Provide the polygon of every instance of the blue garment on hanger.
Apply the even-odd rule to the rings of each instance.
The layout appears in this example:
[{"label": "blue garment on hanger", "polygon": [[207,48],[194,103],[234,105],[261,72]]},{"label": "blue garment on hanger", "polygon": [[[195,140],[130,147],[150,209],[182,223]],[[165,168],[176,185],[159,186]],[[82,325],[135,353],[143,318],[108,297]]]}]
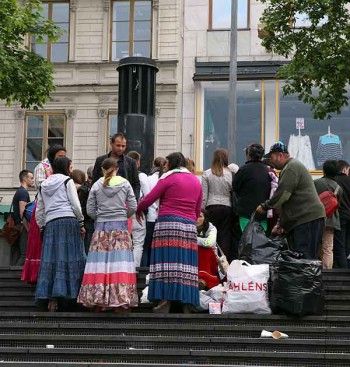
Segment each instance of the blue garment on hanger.
[{"label": "blue garment on hanger", "polygon": [[316,154],[317,162],[317,166],[322,166],[326,160],[336,160],[343,159],[343,153],[342,144],[340,139],[338,135],[332,134],[325,134],[319,138],[319,140]]}]

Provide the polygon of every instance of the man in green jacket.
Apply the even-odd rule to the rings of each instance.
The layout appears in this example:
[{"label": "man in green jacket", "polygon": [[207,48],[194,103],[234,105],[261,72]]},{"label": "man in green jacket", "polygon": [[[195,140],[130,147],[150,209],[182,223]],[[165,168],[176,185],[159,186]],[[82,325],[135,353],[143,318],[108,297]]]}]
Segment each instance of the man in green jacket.
[{"label": "man in green jacket", "polygon": [[299,161],[290,156],[286,146],[283,142],[279,141],[272,145],[269,152],[263,157],[270,159],[271,165],[275,168],[281,170],[279,177],[279,182],[277,190],[271,198],[257,207],[257,212],[262,213],[272,208],[278,209],[280,217],[279,221],[272,231],[276,233],[286,232],[289,246],[292,251],[300,253],[307,259],[318,259],[325,222],[325,212],[323,204],[320,201],[311,176],[305,166]]}]

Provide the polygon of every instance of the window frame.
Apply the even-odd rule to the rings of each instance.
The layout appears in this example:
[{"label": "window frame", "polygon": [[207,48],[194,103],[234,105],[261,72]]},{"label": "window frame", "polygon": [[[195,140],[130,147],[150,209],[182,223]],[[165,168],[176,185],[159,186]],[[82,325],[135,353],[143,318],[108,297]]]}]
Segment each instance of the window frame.
[{"label": "window frame", "polygon": [[[53,63],[65,63],[69,62],[70,58],[70,26],[71,22],[70,5],[70,1],[68,0],[45,0],[47,1],[43,1],[41,5],[47,4],[48,6],[48,20],[52,21],[53,11],[53,4],[61,3],[69,5],[68,6],[68,19],[67,42],[61,42],[59,43],[67,44],[67,60],[65,61],[52,61],[52,45],[57,43],[53,42],[48,39],[46,44],[47,46],[47,50],[45,59]],[[34,42],[32,42],[32,35],[30,35],[29,40],[29,46],[31,51],[35,53],[32,48],[32,44],[38,44]],[[54,23],[57,25],[55,22]]]},{"label": "window frame", "polygon": [[[209,0],[209,30],[212,31],[226,31],[232,29],[230,28],[213,28],[213,2],[216,0]],[[249,0],[245,0],[247,4],[247,27],[243,28],[238,28],[239,31],[245,30],[249,30],[250,28],[250,2]],[[240,0],[236,0],[238,1]]]},{"label": "window frame", "polygon": [[[122,59],[113,59],[113,44],[118,42],[113,42],[113,25],[114,21],[113,17],[114,11],[114,3],[121,2],[127,2],[130,4],[129,23],[129,57],[135,57],[134,54],[134,23],[135,25],[134,16],[135,2],[140,0],[111,0],[111,5],[110,10],[111,8],[110,25],[110,62],[117,62]],[[152,58],[153,34],[153,0],[142,0],[150,2],[151,8],[150,31],[150,52],[149,56],[142,56]]]},{"label": "window frame", "polygon": [[67,118],[65,112],[59,111],[29,111],[25,113],[24,126],[24,140],[22,156],[22,168],[26,166],[27,158],[26,156],[28,135],[28,116],[43,116],[43,135],[42,139],[43,143],[42,146],[42,150],[41,161],[45,158],[48,147],[48,139],[49,141],[48,132],[48,126],[49,116],[62,116],[64,121],[63,142],[63,146],[66,146],[67,138]]}]

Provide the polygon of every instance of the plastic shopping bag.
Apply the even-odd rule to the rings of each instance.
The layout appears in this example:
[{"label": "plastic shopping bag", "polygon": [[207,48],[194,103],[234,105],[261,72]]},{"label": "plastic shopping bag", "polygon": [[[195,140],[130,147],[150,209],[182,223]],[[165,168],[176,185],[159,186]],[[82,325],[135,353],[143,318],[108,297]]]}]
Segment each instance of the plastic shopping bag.
[{"label": "plastic shopping bag", "polygon": [[267,237],[265,232],[261,225],[254,218],[254,213],[251,218],[242,235],[240,242],[238,251],[239,255],[239,259],[246,261],[251,264],[271,264],[278,255],[282,249],[287,248],[287,243],[285,238],[278,237],[271,239]]},{"label": "plastic shopping bag", "polygon": [[286,313],[299,316],[312,315],[319,315],[323,313],[324,303],[324,292],[322,278],[322,263],[319,261],[302,259],[296,254],[290,251],[283,251],[272,266],[271,281],[272,279],[271,306],[272,310],[276,313]]},{"label": "plastic shopping bag", "polygon": [[230,265],[227,274],[228,281],[225,293],[222,312],[225,313],[245,313],[270,314],[271,310],[269,306],[268,293],[269,265],[251,265],[244,261],[234,260]]}]

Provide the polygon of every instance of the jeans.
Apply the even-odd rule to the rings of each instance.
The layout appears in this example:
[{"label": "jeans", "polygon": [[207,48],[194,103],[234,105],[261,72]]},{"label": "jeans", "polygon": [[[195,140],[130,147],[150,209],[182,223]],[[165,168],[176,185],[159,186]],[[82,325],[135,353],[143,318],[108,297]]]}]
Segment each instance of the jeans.
[{"label": "jeans", "polygon": [[340,217],[340,222],[341,230],[336,230],[334,234],[334,245],[333,249],[334,255],[334,268],[338,268],[343,269],[348,268],[350,263],[347,259],[347,257],[350,253],[350,220],[345,219]]},{"label": "jeans", "polygon": [[323,217],[297,226],[293,228],[289,233],[288,231],[287,238],[289,247],[293,252],[302,253],[305,259],[314,260],[318,260],[322,241],[322,237],[325,225],[325,221]]}]

